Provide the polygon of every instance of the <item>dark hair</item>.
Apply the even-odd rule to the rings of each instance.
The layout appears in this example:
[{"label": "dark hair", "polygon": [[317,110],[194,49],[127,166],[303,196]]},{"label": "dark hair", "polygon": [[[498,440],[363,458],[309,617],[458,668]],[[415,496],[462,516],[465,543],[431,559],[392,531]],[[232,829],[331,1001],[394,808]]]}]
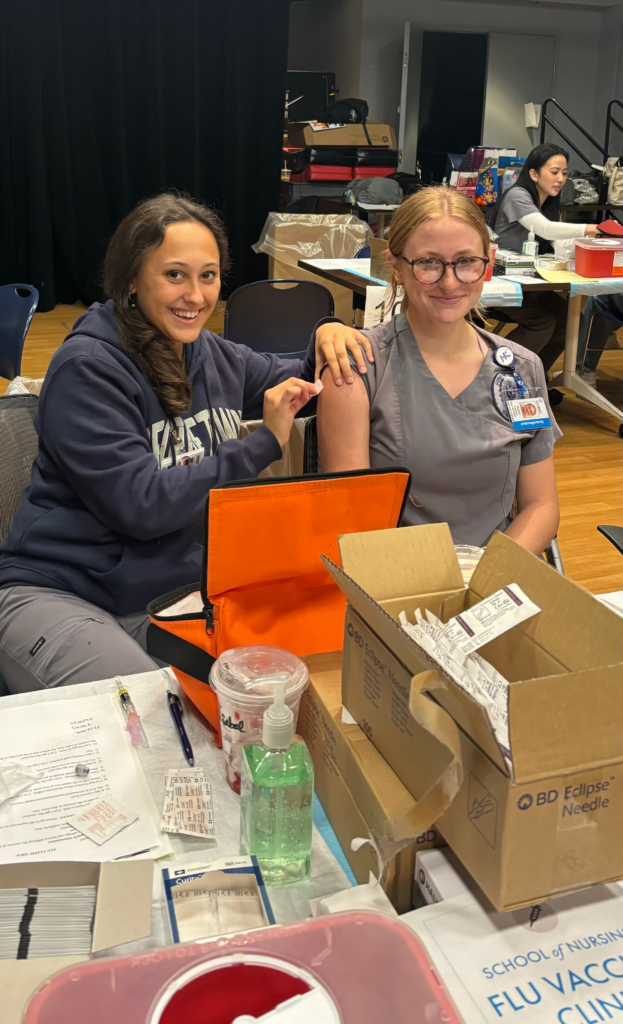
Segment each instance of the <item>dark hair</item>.
[{"label": "dark hair", "polygon": [[491,227],[495,229],[495,223],[506,195],[514,188],[523,188],[530,194],[537,208],[549,220],[557,222],[560,218],[560,196],[548,196],[541,208],[537,185],[530,175],[531,170],[540,170],[553,156],[564,156],[568,162],[569,154],[561,147],[552,143],[546,143],[537,146],[530,152],[515,183],[505,192],[496,205],[494,212],[488,220]]},{"label": "dark hair", "polygon": [[121,345],[138,366],[156,395],[168,417],[172,418],[189,410],[192,399],[192,392],[183,361],[180,361],[170,342],[147,320],[136,303],[130,304],[130,283],[138,272],[144,259],[163,243],[166,227],[173,223],[195,221],[207,227],[214,237],[219,251],[221,276],[227,270],[229,262],[227,238],[221,220],[214,211],[186,196],[173,193],[163,193],[143,201],[121,221],[110,240],[104,262],[104,287],[107,297],[113,299],[115,322]]}]

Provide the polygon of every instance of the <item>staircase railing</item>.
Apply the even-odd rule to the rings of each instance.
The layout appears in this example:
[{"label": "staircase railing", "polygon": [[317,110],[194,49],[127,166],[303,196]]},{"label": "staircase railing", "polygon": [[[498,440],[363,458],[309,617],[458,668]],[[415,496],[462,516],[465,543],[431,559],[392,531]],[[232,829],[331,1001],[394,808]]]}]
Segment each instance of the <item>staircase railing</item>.
[{"label": "staircase railing", "polygon": [[[550,126],[566,143],[590,168],[594,162],[582,152],[553,120],[548,114],[548,106],[552,105],[564,115],[571,123],[601,154],[605,160],[607,156],[607,150],[564,108],[551,96],[543,102],[541,116],[541,123],[540,142],[544,143],[546,125]],[[615,103],[620,101],[611,101]]]},{"label": "staircase railing", "polygon": [[623,102],[617,99],[614,99],[609,102],[607,109],[605,140],[604,145],[606,158],[611,155],[616,155],[614,154],[610,154],[610,138],[611,128],[613,125],[623,133],[623,125],[616,120],[612,112],[614,106],[616,105],[623,110]]}]

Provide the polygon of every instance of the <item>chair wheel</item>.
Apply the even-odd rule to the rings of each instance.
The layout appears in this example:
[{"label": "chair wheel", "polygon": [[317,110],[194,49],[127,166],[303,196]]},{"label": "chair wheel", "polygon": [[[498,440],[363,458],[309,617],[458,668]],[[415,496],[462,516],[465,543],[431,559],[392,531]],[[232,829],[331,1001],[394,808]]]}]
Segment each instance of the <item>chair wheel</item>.
[{"label": "chair wheel", "polygon": [[548,396],[549,402],[551,406],[556,406],[562,403],[564,397],[564,393],[559,390],[555,388],[551,388],[553,389],[548,390]]},{"label": "chair wheel", "polygon": [[623,424],[622,422],[619,426],[618,431],[619,437],[623,438]]}]

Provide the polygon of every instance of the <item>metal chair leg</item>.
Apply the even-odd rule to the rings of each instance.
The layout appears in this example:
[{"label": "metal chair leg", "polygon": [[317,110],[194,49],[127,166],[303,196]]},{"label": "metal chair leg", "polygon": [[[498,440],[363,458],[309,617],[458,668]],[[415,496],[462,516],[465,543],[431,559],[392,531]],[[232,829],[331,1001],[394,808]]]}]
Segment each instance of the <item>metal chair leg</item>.
[{"label": "metal chair leg", "polygon": [[546,549],[544,553],[547,562],[551,566],[563,575],[564,575],[564,569],[556,536]]}]

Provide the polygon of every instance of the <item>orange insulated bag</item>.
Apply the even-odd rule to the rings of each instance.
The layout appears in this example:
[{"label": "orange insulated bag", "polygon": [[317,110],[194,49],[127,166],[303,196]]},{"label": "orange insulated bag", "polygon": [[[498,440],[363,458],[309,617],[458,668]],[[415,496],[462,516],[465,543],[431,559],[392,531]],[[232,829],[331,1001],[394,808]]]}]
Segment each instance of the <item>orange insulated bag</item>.
[{"label": "orange insulated bag", "polygon": [[397,527],[409,488],[410,474],[402,467],[276,479],[272,478],[230,482],[210,491],[206,505],[206,555],[201,583],[184,586],[150,602],[147,609],[152,623],[148,630],[148,650],[152,655],[170,664],[187,695],[205,716],[220,744],[220,732],[217,696],[209,685],[209,674],[215,659],[228,648],[259,644],[278,646],[301,656],[342,649],[345,599],[321,562],[320,553],[339,565],[338,535]]}]

